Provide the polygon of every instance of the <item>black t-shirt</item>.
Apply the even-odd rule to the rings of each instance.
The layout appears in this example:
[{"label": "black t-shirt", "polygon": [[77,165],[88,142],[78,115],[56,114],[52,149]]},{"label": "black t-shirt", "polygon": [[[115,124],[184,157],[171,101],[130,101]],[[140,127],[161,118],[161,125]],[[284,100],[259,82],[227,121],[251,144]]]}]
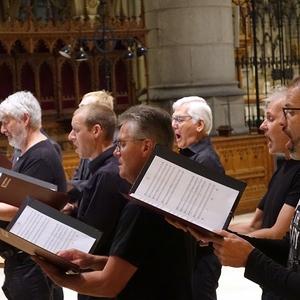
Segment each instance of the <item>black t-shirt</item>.
[{"label": "black t-shirt", "polygon": [[122,213],[112,246],[110,251],[110,255],[118,256],[137,267],[138,269],[123,290],[117,297],[118,300],[123,299],[130,300],[134,299],[145,300],[173,300],[192,299],[191,293],[190,266],[187,257],[187,248],[185,242],[185,233],[177,229],[166,222],[163,216],[154,213],[133,203],[128,203]]},{"label": "black t-shirt", "polygon": [[[54,184],[58,186],[58,191],[66,192],[67,188],[65,173],[59,156],[52,143],[48,140],[44,140],[36,144],[27,150],[15,163],[12,168],[12,170],[17,172],[23,174]],[[14,249],[13,247],[1,241],[0,242],[0,251],[10,249]],[[0,227],[5,228],[9,222],[4,221],[0,221]]]},{"label": "black t-shirt", "polygon": [[53,184],[57,185],[58,191],[63,192],[67,192],[67,186],[65,174],[60,157],[59,156],[52,143],[48,140],[44,140],[34,145],[25,152],[15,163],[12,168],[13,171],[33,177]]},{"label": "black t-shirt", "polygon": [[271,228],[276,222],[278,216],[283,205],[287,204],[291,206],[296,207],[297,203],[300,198],[300,161],[292,160],[288,160],[279,167],[273,175],[270,181],[268,186],[268,190],[262,199],[258,206],[264,213],[262,228]]}]

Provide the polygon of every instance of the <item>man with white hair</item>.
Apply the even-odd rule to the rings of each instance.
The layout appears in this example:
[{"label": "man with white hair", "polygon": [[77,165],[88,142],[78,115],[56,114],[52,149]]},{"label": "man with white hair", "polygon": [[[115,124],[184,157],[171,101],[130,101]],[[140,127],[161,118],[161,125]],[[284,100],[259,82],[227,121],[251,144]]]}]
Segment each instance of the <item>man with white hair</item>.
[{"label": "man with white hair", "polygon": [[[220,161],[219,157],[210,141],[209,134],[212,128],[212,113],[210,108],[204,99],[197,96],[189,96],[177,100],[173,105],[172,125],[179,150],[181,154],[216,171],[224,173],[224,169]],[[193,237],[187,236],[188,243],[191,248],[191,258],[193,262],[192,278],[194,299],[200,299],[213,300],[217,299],[216,290],[218,286],[218,282],[221,272],[221,264],[210,247],[198,247]]]},{"label": "man with white hair", "polygon": [[[0,109],[1,133],[5,134],[10,145],[20,150],[21,154],[19,158],[13,165],[12,170],[53,184],[57,185],[59,191],[66,192],[66,180],[64,170],[59,156],[53,145],[45,135],[40,132],[41,122],[41,108],[36,98],[29,92],[21,91],[10,96],[0,104]],[[0,255],[5,259],[4,266],[5,280],[2,288],[8,300],[59,300],[63,299],[63,294],[62,289],[53,283],[42,271],[37,264],[32,261],[29,255],[2,242],[0,245]],[[5,221],[10,221],[18,210],[19,208],[0,202],[0,220]]]},{"label": "man with white hair", "polygon": [[178,100],[173,104],[173,110],[172,125],[174,130],[176,142],[180,153],[198,162],[203,163],[208,166],[218,169],[220,168],[223,173],[224,169],[221,164],[220,160],[211,143],[209,136],[212,126],[212,113],[210,108],[204,99],[196,96],[191,96],[189,97],[185,97]]}]

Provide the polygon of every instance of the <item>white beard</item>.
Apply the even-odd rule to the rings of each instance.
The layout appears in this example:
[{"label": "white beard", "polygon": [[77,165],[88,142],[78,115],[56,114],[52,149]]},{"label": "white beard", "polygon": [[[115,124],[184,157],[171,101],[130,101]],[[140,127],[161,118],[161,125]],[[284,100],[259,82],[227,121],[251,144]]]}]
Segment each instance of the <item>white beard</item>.
[{"label": "white beard", "polygon": [[10,146],[11,146],[18,149],[22,149],[25,144],[28,135],[25,128],[20,124],[19,128],[18,126],[18,130],[16,134],[17,135],[12,136],[12,137],[9,141]]}]

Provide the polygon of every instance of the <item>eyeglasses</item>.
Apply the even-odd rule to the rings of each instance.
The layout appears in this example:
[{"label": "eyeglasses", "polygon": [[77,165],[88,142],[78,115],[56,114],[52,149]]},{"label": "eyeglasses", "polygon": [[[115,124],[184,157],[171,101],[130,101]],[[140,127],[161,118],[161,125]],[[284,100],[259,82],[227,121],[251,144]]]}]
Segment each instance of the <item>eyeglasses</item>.
[{"label": "eyeglasses", "polygon": [[188,119],[193,117],[189,116],[175,116],[177,117],[172,117],[172,123],[174,122],[175,124],[180,125]]},{"label": "eyeglasses", "polygon": [[282,107],[282,110],[285,118],[286,120],[289,115],[290,117],[293,116],[293,111],[298,110],[300,110],[300,108],[298,107]]},{"label": "eyeglasses", "polygon": [[125,139],[123,140],[117,140],[116,145],[116,150],[119,152],[121,152],[121,148],[122,149],[126,146],[126,142],[130,142],[130,141],[134,142],[143,141],[146,139]]}]

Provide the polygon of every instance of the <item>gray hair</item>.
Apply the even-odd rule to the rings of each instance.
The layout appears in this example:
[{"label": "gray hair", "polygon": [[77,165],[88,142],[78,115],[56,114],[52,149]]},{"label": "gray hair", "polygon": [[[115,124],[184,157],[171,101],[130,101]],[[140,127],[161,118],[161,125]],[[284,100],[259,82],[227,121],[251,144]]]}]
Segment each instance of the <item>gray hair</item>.
[{"label": "gray hair", "polygon": [[174,132],[172,126],[171,117],[166,111],[161,108],[157,107],[142,105],[137,105],[131,107],[119,116],[118,121],[118,126],[121,127],[124,123],[129,123],[132,125],[130,129],[130,133],[134,138],[139,139],[149,139],[153,142],[160,145],[164,146],[172,150],[174,145]]},{"label": "gray hair", "polygon": [[13,94],[6,98],[0,105],[0,121],[6,116],[10,116],[19,121],[23,118],[26,113],[30,115],[30,127],[35,130],[40,128],[41,124],[41,109],[40,105],[38,101],[31,92],[25,91],[21,91]]},{"label": "gray hair", "polygon": [[267,107],[270,102],[274,102],[280,100],[285,99],[287,93],[287,89],[285,86],[281,85],[277,85],[273,87],[272,86],[270,93],[264,100],[266,107]]},{"label": "gray hair", "polygon": [[188,107],[188,113],[192,118],[192,122],[195,124],[197,121],[202,120],[204,121],[204,126],[203,133],[208,136],[211,131],[212,127],[212,121],[213,121],[211,108],[209,106],[206,101],[202,98],[197,96],[187,96],[189,97],[184,97],[174,102],[173,106],[173,110],[179,109],[178,108],[182,105],[187,105]]}]

